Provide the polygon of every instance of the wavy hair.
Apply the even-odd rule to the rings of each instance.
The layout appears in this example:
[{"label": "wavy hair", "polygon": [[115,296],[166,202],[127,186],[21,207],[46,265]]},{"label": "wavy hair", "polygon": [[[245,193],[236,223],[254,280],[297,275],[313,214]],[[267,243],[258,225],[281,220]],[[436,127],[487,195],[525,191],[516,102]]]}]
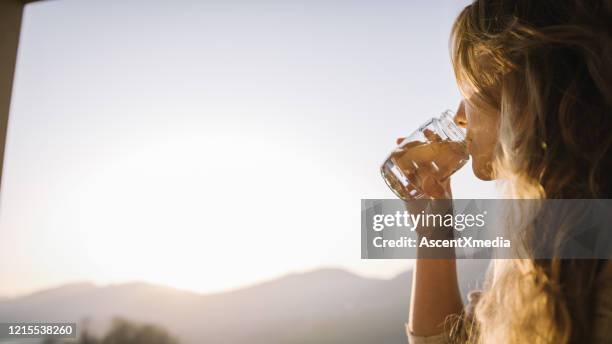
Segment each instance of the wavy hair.
[{"label": "wavy hair", "polygon": [[[454,70],[460,88],[465,92],[475,93],[499,112],[499,137],[494,155],[493,170],[496,177],[502,181],[510,198],[559,199],[612,198],[612,186],[609,179],[612,167],[612,1],[546,0],[476,0],[462,11],[455,22],[451,36],[451,52]],[[526,343],[583,343],[592,338],[597,278],[605,260],[565,260],[553,258],[496,261],[496,270],[476,308],[471,330],[455,337],[465,342]],[[521,234],[526,251],[541,236],[562,237],[562,232],[537,233],[527,225]]]}]

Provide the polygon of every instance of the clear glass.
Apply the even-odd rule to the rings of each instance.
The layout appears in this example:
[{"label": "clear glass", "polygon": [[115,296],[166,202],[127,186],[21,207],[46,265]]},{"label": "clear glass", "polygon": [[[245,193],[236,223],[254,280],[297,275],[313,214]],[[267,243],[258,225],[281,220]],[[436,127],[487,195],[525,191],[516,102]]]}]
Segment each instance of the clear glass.
[{"label": "clear glass", "polygon": [[430,119],[410,135],[405,138],[386,160],[381,167],[381,174],[386,183],[399,198],[406,200],[428,198],[423,189],[424,179],[433,177],[440,183],[444,182],[454,173],[467,163],[469,159],[465,138],[465,131],[453,122],[454,114],[451,110],[446,110],[440,117]]}]

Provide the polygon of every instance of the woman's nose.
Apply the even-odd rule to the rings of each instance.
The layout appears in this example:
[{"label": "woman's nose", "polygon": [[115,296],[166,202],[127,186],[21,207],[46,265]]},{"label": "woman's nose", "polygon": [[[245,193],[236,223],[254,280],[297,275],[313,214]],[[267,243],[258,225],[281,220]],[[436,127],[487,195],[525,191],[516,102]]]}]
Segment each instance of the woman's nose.
[{"label": "woman's nose", "polygon": [[455,116],[454,118],[454,122],[459,126],[465,128],[467,127],[467,117],[465,111],[465,106],[464,101],[463,99],[460,103]]}]

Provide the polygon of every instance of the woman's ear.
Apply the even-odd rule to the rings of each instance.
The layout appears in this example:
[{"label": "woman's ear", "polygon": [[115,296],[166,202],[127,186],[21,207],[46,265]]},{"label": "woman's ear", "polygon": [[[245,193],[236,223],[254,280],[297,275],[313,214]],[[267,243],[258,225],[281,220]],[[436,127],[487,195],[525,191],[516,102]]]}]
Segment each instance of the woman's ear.
[{"label": "woman's ear", "polygon": [[460,103],[455,115],[454,119],[454,123],[463,128],[467,128],[467,117],[465,111],[465,105],[463,99]]}]

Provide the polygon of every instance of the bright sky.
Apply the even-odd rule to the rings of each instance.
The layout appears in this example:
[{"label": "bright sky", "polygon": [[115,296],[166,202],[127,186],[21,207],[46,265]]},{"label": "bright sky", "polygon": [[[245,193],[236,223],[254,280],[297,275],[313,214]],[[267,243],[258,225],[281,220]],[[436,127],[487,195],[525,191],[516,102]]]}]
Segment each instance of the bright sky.
[{"label": "bright sky", "polygon": [[[280,1],[158,1],[58,0],[27,5],[24,17],[7,142],[0,211],[0,295],[14,295],[81,280],[108,283],[140,280],[203,292],[220,291],[298,271],[329,266],[345,268],[363,275],[387,277],[406,269],[411,261],[364,261],[360,259],[360,198],[393,198],[377,171],[398,137],[409,133],[426,119],[456,105],[460,99],[449,62],[448,37],[452,21],[464,4],[457,1]],[[493,196],[492,185],[475,180],[468,166],[452,180],[457,199]]]}]

